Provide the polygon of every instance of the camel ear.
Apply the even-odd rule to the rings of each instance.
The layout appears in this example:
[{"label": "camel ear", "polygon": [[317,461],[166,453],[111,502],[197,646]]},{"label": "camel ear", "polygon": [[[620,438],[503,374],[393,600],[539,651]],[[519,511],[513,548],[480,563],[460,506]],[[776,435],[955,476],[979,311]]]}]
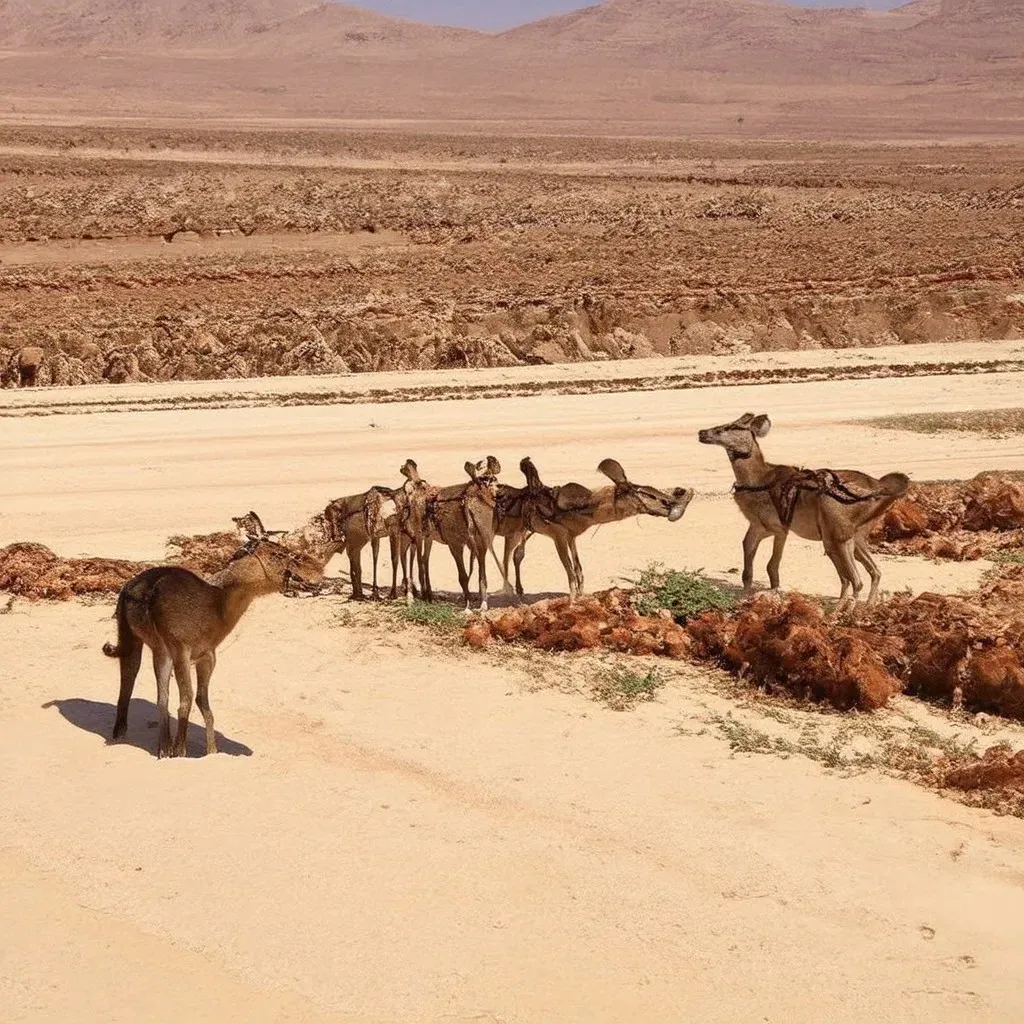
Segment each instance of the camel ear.
[{"label": "camel ear", "polygon": [[752,417],[748,425],[755,437],[762,438],[768,434],[771,428],[771,422],[769,418],[765,413],[756,417]]},{"label": "camel ear", "polygon": [[754,413],[746,413],[735,421],[736,425],[743,426],[748,426],[755,418]]},{"label": "camel ear", "polygon": [[486,463],[487,474],[491,476],[498,476],[501,472],[501,465],[498,459],[493,456],[487,456]]},{"label": "camel ear", "polygon": [[520,469],[526,479],[528,487],[532,489],[541,487],[542,485],[538,471],[528,456],[520,462]]},{"label": "camel ear", "polygon": [[250,510],[245,516],[232,519],[240,533],[244,535],[248,541],[256,541],[267,537],[267,532],[260,518],[255,512]]},{"label": "camel ear", "polygon": [[616,460],[610,459],[605,459],[598,465],[598,471],[606,476],[614,483],[618,485],[623,485],[629,482],[622,467]]},{"label": "camel ear", "polygon": [[471,479],[471,480],[476,481],[478,472],[478,466],[468,460],[464,465],[464,469]]}]

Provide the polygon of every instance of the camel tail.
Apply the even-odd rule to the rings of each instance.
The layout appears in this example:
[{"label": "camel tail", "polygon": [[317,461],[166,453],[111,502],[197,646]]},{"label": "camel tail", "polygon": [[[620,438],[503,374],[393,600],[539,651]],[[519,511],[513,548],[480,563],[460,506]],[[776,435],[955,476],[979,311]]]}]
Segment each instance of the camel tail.
[{"label": "camel tail", "polygon": [[130,640],[130,631],[127,621],[124,594],[119,594],[114,616],[117,621],[117,644],[103,643],[102,653],[109,658],[116,659],[121,657],[122,650],[127,650]]},{"label": "camel tail", "polygon": [[891,473],[882,477],[880,481],[884,492],[894,498],[899,498],[904,496],[909,489],[911,483],[910,479],[906,474],[900,473]]}]

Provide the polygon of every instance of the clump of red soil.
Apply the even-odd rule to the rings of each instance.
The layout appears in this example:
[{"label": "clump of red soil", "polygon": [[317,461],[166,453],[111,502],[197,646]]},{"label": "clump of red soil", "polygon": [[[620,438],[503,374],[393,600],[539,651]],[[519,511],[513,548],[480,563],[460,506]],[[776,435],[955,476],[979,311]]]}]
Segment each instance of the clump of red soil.
[{"label": "clump of red soil", "polygon": [[[116,594],[126,582],[152,564],[125,560],[102,558],[62,558],[40,543],[16,543],[0,550],[0,591],[29,600],[68,601],[81,596]],[[168,543],[169,562],[189,569],[201,575],[209,575],[222,569],[240,544],[233,533],[214,534],[171,538]]]},{"label": "clump of red soil", "polygon": [[0,550],[0,591],[32,600],[42,599],[68,601],[78,596],[117,593],[123,584],[145,568],[144,564],[129,561],[99,558],[60,558],[43,545],[32,543],[17,543]]},{"label": "clump of red soil", "polygon": [[223,569],[233,554],[239,549],[240,545],[237,534],[230,532],[220,532],[206,535],[174,536],[168,540],[168,557],[171,562],[182,566],[202,575],[210,575]]},{"label": "clump of red soil", "polygon": [[783,691],[795,697],[828,703],[841,710],[872,710],[882,707],[903,687],[891,670],[900,663],[901,644],[859,629],[828,622],[821,607],[797,594],[783,600],[771,595],[760,595],[735,614],[708,612],[687,624],[696,656],[720,661],[727,667],[771,691]]},{"label": "clump of red soil", "polygon": [[854,621],[830,616],[818,605],[801,596],[760,595],[731,612],[712,611],[693,618],[683,627],[667,618],[641,616],[633,610],[628,592],[614,589],[572,602],[565,598],[474,619],[466,628],[466,642],[481,648],[495,641],[528,643],[546,650],[571,651],[602,649],[634,654],[712,661],[766,689],[825,703],[841,710],[881,708],[899,691],[1024,721],[1024,566],[1006,565],[974,594],[956,597],[926,593],[914,598],[901,595],[860,613]]},{"label": "clump of red soil", "polygon": [[618,589],[613,589],[571,601],[566,597],[506,610],[491,618],[477,618],[466,627],[465,638],[473,646],[485,646],[494,640],[509,643],[523,640],[545,651],[573,651],[603,649],[639,655],[661,655],[677,659],[687,657],[691,644],[687,631],[670,618],[640,615],[631,607],[629,593]]},{"label": "clump of red soil", "polygon": [[1024,484],[1000,473],[983,473],[968,482],[913,484],[907,495],[893,504],[873,528],[871,538],[880,551],[895,554],[913,554],[959,561],[983,558],[1001,550],[1024,549]]},{"label": "clump of red soil", "polygon": [[941,786],[966,792],[975,792],[984,790],[1014,793],[1024,797],[1024,751],[1015,752],[1004,746],[997,746],[988,749],[977,762],[967,765],[959,765],[945,771],[941,777]]}]

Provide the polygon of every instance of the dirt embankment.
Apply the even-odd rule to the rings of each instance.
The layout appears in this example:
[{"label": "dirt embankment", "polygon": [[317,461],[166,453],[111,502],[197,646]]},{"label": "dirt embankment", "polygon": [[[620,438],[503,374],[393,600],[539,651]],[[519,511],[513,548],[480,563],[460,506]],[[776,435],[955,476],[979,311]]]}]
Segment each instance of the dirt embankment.
[{"label": "dirt embankment", "polygon": [[[253,162],[185,164],[128,155],[116,160],[24,153],[0,159],[0,364],[6,384],[15,382],[17,352],[27,345],[44,349],[38,383],[66,384],[464,367],[1005,338],[1024,336],[1024,264],[1017,239],[1024,233],[1024,150],[949,149],[938,152],[824,150],[812,160],[785,146],[740,158],[731,146],[685,155],[670,144],[651,143],[646,157],[596,141],[591,152],[574,139],[571,169],[550,148],[509,141],[507,163],[472,167],[479,153],[493,160],[495,147],[429,153],[445,165],[423,169],[420,142],[396,137],[391,157],[409,161],[406,169],[275,166]],[[266,147],[293,150],[301,142],[267,137]]]}]

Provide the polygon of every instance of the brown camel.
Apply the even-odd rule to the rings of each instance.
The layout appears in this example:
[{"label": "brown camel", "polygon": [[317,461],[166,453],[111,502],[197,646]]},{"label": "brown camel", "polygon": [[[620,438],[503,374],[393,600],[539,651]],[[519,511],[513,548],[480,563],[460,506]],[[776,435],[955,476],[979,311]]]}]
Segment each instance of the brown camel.
[{"label": "brown camel", "polygon": [[795,466],[767,463],[757,442],[768,434],[772,426],[768,416],[748,413],[731,423],[699,431],[700,443],[724,446],[735,474],[734,499],[750,525],[743,541],[743,584],[748,593],[753,584],[753,562],[761,542],[771,535],[774,548],[767,567],[771,589],[779,589],[779,566],[790,530],[805,539],[821,541],[841,580],[840,606],[846,605],[852,590],[852,602],[856,604],[863,586],[854,560],[864,565],[872,581],[867,602],[876,601],[881,575],[868,547],[867,538],[872,523],[909,490],[910,480],[904,473],[892,472],[878,479],[856,470],[805,470]]},{"label": "brown camel", "polygon": [[[121,738],[126,733],[128,710],[145,645],[151,647],[157,684],[158,730],[157,756],[185,756],[188,724],[193,700],[192,665],[196,667],[197,687],[195,698],[205,721],[207,754],[216,753],[214,718],[209,702],[209,683],[216,664],[216,649],[231,632],[254,599],[267,594],[312,586],[323,577],[318,562],[272,541],[254,512],[238,522],[249,538],[222,571],[207,580],[179,566],[160,566],[144,570],[121,588],[116,607],[117,645],[104,644],[103,653],[120,661],[120,690],[112,738]],[[177,729],[172,747],[168,706],[172,670],[178,684],[180,700]]]}]

